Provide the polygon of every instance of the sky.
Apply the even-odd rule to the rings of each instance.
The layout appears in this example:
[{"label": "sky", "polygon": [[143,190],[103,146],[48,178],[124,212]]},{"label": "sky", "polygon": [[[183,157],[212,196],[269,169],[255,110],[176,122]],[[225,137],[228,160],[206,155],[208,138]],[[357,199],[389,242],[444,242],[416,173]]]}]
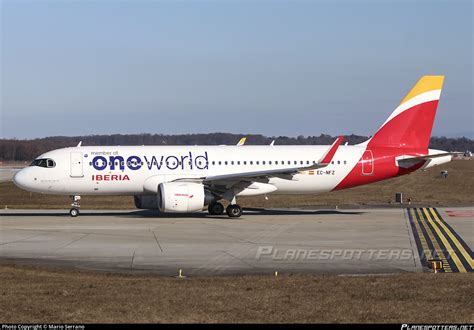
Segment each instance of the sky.
[{"label": "sky", "polygon": [[474,10],[472,1],[390,1],[386,0],[334,1],[243,1],[130,1],[97,0],[75,1],[44,1],[0,0],[0,138],[32,138],[61,135],[71,136],[97,134],[157,133],[170,134],[218,132],[291,136],[329,134],[349,134],[372,135],[390,114],[420,77],[427,74],[447,75],[432,135],[455,137],[464,135],[474,137],[473,77],[473,22]]}]

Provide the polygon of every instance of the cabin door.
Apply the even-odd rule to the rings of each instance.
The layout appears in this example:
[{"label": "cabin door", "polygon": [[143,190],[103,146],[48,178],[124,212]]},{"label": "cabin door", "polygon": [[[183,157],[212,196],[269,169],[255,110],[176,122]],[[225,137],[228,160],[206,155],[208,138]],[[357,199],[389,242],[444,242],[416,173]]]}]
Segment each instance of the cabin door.
[{"label": "cabin door", "polygon": [[83,153],[81,152],[71,152],[70,157],[70,176],[78,178],[79,177],[83,177]]},{"label": "cabin door", "polygon": [[373,155],[371,150],[366,150],[363,155],[362,158],[362,175],[368,176],[374,174],[374,162]]}]

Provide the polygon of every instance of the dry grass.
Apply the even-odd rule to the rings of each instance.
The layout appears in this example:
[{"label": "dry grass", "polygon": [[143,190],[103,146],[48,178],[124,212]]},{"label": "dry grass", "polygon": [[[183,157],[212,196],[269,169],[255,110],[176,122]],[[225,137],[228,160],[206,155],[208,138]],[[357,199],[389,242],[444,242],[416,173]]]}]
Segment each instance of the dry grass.
[{"label": "dry grass", "polygon": [[3,265],[0,270],[1,312],[0,323],[99,322],[174,322],[239,322],[347,322],[472,323],[474,319],[472,312],[473,274],[404,274],[389,276],[371,276],[353,277],[304,275],[272,277],[256,276],[176,279],[142,275],[138,276],[44,269],[40,267]]},{"label": "dry grass", "polygon": [[[394,199],[395,192],[403,192],[406,197],[411,197],[414,203],[422,204],[458,206],[474,204],[474,161],[454,161],[441,167],[432,168],[424,172],[419,171],[409,175],[373,184],[336,192],[317,195],[270,195],[268,202],[262,196],[256,197],[239,198],[239,204],[245,207],[293,207],[342,206],[386,205]],[[70,203],[69,197],[65,196],[45,195],[26,192],[17,188],[11,183],[2,183],[0,187],[0,207],[19,208],[68,208]],[[122,209],[135,208],[132,196],[83,196],[82,205],[84,209]],[[444,169],[449,171],[449,179],[441,179],[439,173]]]}]

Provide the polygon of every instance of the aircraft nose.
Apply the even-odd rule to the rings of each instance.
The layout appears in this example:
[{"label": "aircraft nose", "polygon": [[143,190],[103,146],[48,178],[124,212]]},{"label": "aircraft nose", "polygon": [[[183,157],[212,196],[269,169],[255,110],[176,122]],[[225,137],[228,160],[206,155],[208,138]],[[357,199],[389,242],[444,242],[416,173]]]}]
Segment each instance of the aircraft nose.
[{"label": "aircraft nose", "polygon": [[25,188],[28,187],[29,179],[27,174],[25,170],[24,169],[19,171],[14,175],[13,180],[14,184],[19,187],[21,188]]}]

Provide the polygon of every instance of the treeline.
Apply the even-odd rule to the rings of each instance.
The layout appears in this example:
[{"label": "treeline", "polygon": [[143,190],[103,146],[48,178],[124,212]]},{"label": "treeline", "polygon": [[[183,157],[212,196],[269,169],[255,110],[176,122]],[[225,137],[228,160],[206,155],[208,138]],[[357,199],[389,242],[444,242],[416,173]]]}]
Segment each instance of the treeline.
[{"label": "treeline", "polygon": [[[229,145],[235,145],[243,135],[224,133],[210,133],[202,134],[163,135],[163,134],[96,135],[72,137],[65,137],[61,136],[27,140],[5,139],[0,139],[0,161],[29,161],[35,158],[39,155],[47,151],[59,148],[75,146],[81,141],[83,146],[106,145],[218,145],[222,144]],[[246,144],[251,145],[263,145],[270,144],[274,139],[276,145],[300,145],[331,144],[335,139],[335,137],[324,134],[317,136],[308,136],[288,137],[284,136],[272,137],[268,137],[261,135],[245,135],[247,138]],[[463,138],[432,137],[430,143],[430,148],[439,149],[449,151],[459,151],[474,150],[474,140]],[[344,141],[352,145],[365,141],[369,137],[356,135],[347,135]]]}]

